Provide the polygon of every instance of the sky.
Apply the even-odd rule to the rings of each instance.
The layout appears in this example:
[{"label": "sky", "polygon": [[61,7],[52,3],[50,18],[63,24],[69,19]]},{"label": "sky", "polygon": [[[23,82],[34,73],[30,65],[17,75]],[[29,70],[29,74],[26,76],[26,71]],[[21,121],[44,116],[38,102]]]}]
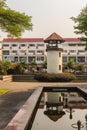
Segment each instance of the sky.
[{"label": "sky", "polygon": [[[6,0],[7,5],[12,9],[18,11],[22,13],[24,12],[26,14],[30,16],[32,16],[33,31],[26,31],[23,35],[22,37],[33,38],[46,38],[51,34],[54,32],[55,32],[60,35],[60,36],[64,38],[68,37],[77,37],[79,36],[74,33],[74,28],[72,27],[76,24],[70,19],[73,15],[75,18],[86,5],[87,4],[87,0]],[[3,32],[3,36],[5,37],[5,35]]]}]

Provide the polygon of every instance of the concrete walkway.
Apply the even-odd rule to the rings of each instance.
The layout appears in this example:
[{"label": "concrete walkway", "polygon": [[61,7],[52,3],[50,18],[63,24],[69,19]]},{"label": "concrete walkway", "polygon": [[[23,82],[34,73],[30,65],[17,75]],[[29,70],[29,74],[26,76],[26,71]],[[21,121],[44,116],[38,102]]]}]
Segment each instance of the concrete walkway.
[{"label": "concrete walkway", "polygon": [[66,86],[75,87],[73,86],[80,87],[78,86],[85,88],[87,88],[87,83],[54,83],[40,82],[6,82],[0,81],[0,89],[7,89],[11,91],[25,91],[30,89],[34,89],[38,87],[49,86],[58,86],[59,87]]}]

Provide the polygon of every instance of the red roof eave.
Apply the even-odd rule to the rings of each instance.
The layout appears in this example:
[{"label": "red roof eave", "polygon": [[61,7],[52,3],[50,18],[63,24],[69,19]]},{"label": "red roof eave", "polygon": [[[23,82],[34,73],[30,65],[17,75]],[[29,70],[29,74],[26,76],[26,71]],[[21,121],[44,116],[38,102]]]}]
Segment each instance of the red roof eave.
[{"label": "red roof eave", "polygon": [[4,37],[3,42],[20,42],[18,43],[23,42],[44,42],[44,39],[42,38],[27,38],[17,39],[9,38],[5,38]]},{"label": "red roof eave", "polygon": [[64,38],[65,42],[83,42],[78,38]]},{"label": "red roof eave", "polygon": [[[13,42],[11,43],[15,42],[13,43],[18,42],[18,43],[25,42],[44,42],[44,39],[42,38],[23,38],[19,39],[9,38],[4,38],[3,41],[4,43],[9,42]],[[81,42],[80,43],[84,41],[82,41],[78,38],[62,38],[66,41],[64,42],[71,42],[69,43],[73,42],[71,43],[79,42],[77,43]],[[52,38],[53,38],[53,37],[52,36]],[[47,40],[47,39],[46,38],[46,40]]]}]

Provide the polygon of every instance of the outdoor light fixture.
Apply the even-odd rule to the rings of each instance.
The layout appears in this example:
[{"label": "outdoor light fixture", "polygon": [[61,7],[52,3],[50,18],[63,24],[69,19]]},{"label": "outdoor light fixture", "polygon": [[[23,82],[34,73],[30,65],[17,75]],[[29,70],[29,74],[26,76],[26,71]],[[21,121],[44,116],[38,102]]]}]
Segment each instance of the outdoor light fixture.
[{"label": "outdoor light fixture", "polygon": [[67,109],[68,105],[68,98],[66,96],[65,101],[65,106]]},{"label": "outdoor light fixture", "polygon": [[79,119],[77,122],[77,126],[78,130],[80,130],[81,126],[81,121]]},{"label": "outdoor light fixture", "polygon": [[70,107],[70,119],[72,119],[72,107]]},{"label": "outdoor light fixture", "polygon": [[86,124],[86,128],[87,126],[87,113],[85,116]]},{"label": "outdoor light fixture", "polygon": [[85,116],[86,121],[87,123],[87,113]]},{"label": "outdoor light fixture", "polygon": [[84,125],[80,122],[82,121],[78,120],[77,123],[73,123],[71,126],[76,129],[81,130],[82,127],[83,129]]}]

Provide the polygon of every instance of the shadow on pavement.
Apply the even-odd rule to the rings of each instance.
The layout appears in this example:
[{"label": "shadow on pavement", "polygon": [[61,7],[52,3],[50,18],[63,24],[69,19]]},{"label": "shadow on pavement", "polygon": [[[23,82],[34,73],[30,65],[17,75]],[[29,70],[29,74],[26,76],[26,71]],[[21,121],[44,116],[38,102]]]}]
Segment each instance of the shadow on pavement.
[{"label": "shadow on pavement", "polygon": [[3,130],[5,127],[10,121],[22,106],[32,93],[34,90],[27,90],[29,91],[15,92],[10,92],[2,96],[0,96],[0,130]]}]

